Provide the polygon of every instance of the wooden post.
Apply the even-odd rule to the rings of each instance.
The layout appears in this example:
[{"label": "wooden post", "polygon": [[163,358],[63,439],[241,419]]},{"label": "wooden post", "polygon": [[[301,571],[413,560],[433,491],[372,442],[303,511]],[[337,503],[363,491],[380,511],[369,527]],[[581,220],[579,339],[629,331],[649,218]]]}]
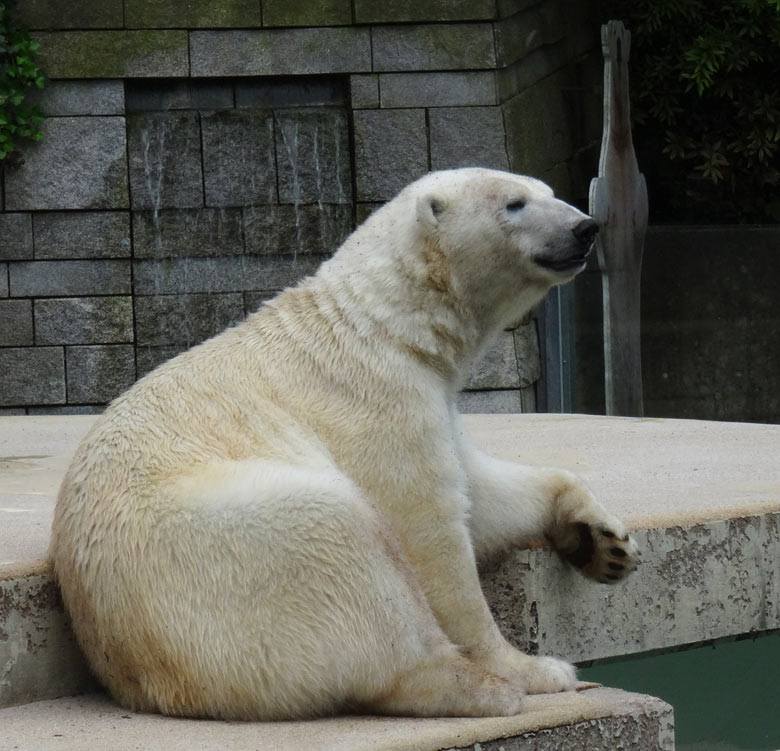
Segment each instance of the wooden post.
[{"label": "wooden post", "polygon": [[609,21],[602,29],[602,49],[605,61],[604,76],[604,124],[598,176],[590,182],[590,213],[600,226],[597,244],[597,254],[603,282],[603,304],[606,412],[611,415],[643,416],[640,323],[640,285],[642,258],[648,213],[647,193],[644,177],[639,171],[632,140],[630,118],[628,61],[630,48],[630,34],[620,21]]}]

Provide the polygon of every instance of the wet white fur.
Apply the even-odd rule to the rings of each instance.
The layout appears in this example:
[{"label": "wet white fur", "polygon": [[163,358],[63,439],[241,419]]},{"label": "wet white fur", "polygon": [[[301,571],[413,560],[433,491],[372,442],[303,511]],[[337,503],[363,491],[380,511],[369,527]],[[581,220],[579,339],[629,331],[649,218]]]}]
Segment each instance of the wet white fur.
[{"label": "wet white fur", "polygon": [[[567,280],[534,264],[534,254],[565,252],[581,214],[536,180],[486,170],[466,169],[431,174],[408,187],[355,231],[315,276],[286,291],[246,321],[156,369],[111,405],[81,445],[61,487],[50,549],[76,635],[93,669],[120,702],[131,707],[181,715],[255,719],[298,718],[350,709],[420,715],[498,715],[519,712],[523,693],[571,689],[575,671],[559,660],[529,657],[512,648],[499,633],[479,588],[477,562],[581,516],[622,528],[569,473],[518,466],[487,457],[471,443],[453,405],[464,376],[496,332],[531,309],[552,285]],[[507,203],[523,198],[525,209],[509,211]]]}]

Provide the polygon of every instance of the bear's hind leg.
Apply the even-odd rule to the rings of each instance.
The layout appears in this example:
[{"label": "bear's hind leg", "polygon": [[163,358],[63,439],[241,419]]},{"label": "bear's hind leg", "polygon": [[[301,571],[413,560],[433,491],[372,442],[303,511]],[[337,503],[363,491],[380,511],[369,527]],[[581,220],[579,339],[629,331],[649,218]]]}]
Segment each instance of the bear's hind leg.
[{"label": "bear's hind leg", "polygon": [[[170,714],[265,720],[311,717],[359,707],[378,712],[418,715],[505,715],[519,712],[522,691],[481,669],[461,655],[442,632],[387,522],[355,485],[334,467],[309,468],[258,461],[240,461],[202,467],[159,488],[174,509],[155,529],[143,559],[134,561],[132,598],[145,604],[109,627],[123,644],[145,639],[145,654],[177,655],[177,671],[162,670],[153,660],[139,666],[145,696],[128,702]],[[158,614],[155,620],[138,621],[146,611]]]}]

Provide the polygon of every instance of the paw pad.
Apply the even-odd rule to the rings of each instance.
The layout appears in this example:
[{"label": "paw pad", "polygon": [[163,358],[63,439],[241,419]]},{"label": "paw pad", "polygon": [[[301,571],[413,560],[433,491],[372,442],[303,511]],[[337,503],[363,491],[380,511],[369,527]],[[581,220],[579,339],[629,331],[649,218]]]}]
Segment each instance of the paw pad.
[{"label": "paw pad", "polygon": [[617,583],[637,568],[638,546],[628,534],[619,534],[613,530],[602,527],[595,527],[583,522],[576,522],[571,524],[568,535],[567,545],[558,548],[569,563],[580,570],[587,577],[603,583]]}]

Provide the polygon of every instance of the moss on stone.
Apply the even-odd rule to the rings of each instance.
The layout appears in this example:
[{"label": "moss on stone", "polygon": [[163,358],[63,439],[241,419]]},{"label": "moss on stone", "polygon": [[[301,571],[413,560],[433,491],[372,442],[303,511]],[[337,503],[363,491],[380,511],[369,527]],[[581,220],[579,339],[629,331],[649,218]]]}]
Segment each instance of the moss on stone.
[{"label": "moss on stone", "polygon": [[142,31],[85,31],[39,32],[32,37],[40,43],[39,60],[42,68],[50,78],[66,79],[83,78],[162,77],[187,76],[189,72],[188,55],[188,36],[186,31],[158,30]]},{"label": "moss on stone", "polygon": [[260,0],[221,0],[217,3],[213,0],[187,0],[175,3],[162,3],[157,0],[125,0],[125,20],[128,27],[135,28],[197,28],[244,27],[248,28],[261,27],[261,15]]},{"label": "moss on stone", "polygon": [[492,20],[496,15],[496,7],[495,0],[384,0],[380,3],[376,0],[355,0],[355,22],[360,23],[430,22],[476,20]]},{"label": "moss on stone", "polygon": [[352,22],[351,0],[263,0],[263,25],[267,27],[323,26],[346,25]]}]

